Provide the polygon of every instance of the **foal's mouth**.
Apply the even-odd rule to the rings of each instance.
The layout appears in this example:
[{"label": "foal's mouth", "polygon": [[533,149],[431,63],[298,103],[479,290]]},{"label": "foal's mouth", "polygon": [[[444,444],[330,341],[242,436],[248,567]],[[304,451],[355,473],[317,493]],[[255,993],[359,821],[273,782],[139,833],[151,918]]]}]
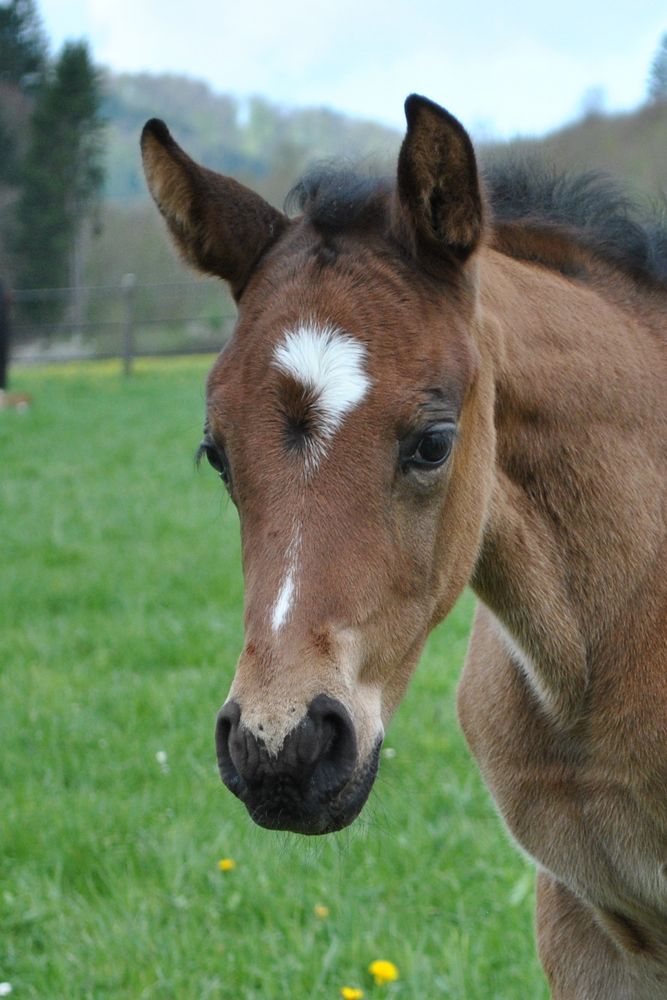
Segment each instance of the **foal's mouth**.
[{"label": "foal's mouth", "polygon": [[353,822],[365,804],[377,774],[382,737],[378,732],[372,751],[360,762],[356,730],[348,709],[337,699],[324,693],[312,699],[302,720],[288,734],[277,753],[269,747],[263,737],[245,726],[240,705],[233,697],[220,710],[216,725],[216,746],[219,772],[223,782],[245,805],[253,821],[266,828],[310,835],[321,835],[339,830]]},{"label": "foal's mouth", "polygon": [[265,793],[249,789],[233,791],[244,803],[252,820],[258,825],[267,829],[284,831],[306,835],[326,835],[340,830],[352,824],[364,807],[377,775],[382,742],[380,738],[364,764],[335,796],[325,797],[314,788],[305,794],[280,782]]}]

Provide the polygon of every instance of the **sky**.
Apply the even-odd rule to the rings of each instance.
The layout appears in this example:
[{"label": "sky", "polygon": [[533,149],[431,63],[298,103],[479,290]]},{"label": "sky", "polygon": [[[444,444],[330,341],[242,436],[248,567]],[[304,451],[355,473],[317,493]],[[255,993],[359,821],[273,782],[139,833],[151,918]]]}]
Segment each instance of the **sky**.
[{"label": "sky", "polygon": [[581,115],[583,107],[595,104],[609,111],[634,108],[644,99],[650,63],[667,28],[666,0],[561,0],[556,4],[530,0],[475,0],[329,0],[304,0],[37,0],[45,28],[56,50],[67,39],[88,38],[96,62],[116,71],[178,72],[208,82],[214,91],[244,98],[256,93],[284,106],[324,106],[403,129],[403,101],[410,92],[422,93],[450,109],[476,137],[498,138],[545,133]]}]

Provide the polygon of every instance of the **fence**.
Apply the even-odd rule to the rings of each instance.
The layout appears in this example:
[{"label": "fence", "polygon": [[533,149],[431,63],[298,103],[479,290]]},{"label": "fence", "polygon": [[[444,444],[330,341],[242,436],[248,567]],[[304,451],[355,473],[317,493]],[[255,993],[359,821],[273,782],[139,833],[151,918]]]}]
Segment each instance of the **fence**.
[{"label": "fence", "polygon": [[198,281],[167,284],[139,284],[133,274],[126,274],[117,285],[77,288],[14,290],[9,295],[11,306],[11,361],[22,363],[51,363],[63,361],[120,358],[126,373],[130,373],[136,357],[218,352],[230,334],[235,318],[235,311],[220,282]]}]

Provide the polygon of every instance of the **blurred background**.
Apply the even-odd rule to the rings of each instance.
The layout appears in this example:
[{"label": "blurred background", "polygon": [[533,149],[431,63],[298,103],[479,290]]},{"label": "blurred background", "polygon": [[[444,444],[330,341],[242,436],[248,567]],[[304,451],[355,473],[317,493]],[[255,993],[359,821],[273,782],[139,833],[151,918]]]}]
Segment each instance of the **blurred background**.
[{"label": "blurred background", "polygon": [[631,6],[569,0],[555,9],[523,1],[506,7],[486,1],[466,7],[433,2],[341,2],[325,10],[299,0],[283,5],[257,0],[238,6],[210,0],[166,7],[157,0],[13,0],[0,6],[0,279],[12,293],[12,357],[30,361],[210,350],[219,347],[233,320],[233,308],[220,284],[195,279],[170,251],[159,219],[148,201],[139,162],[138,139],[143,122],[154,115],[166,119],[176,138],[197,159],[254,187],[277,206],[311,160],[334,155],[367,160],[380,171],[392,170],[403,127],[402,103],[408,92],[419,91],[447,106],[474,135],[482,160],[500,151],[537,153],[568,169],[600,167],[621,177],[637,195],[659,196],[667,183],[667,16],[662,3],[645,1]]}]

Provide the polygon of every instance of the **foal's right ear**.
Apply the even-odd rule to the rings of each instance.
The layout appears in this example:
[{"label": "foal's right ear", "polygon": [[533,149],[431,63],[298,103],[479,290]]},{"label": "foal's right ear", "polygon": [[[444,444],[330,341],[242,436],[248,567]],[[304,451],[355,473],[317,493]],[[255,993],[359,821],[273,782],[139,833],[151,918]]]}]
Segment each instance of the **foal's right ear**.
[{"label": "foal's right ear", "polygon": [[232,179],[197,164],[176,144],[163,121],[152,119],[143,128],[141,143],[144,170],[150,192],[167,223],[175,242],[187,262],[205,272],[219,276],[229,282],[234,296],[238,298],[252,271],[262,255],[287,227],[288,219],[254,192]]},{"label": "foal's right ear", "polygon": [[483,226],[483,206],[476,160],[471,140],[460,122],[443,108],[424,97],[414,94],[405,101],[407,132],[399,154],[397,181],[397,215],[395,221],[399,236],[423,262],[440,260],[464,262],[479,244]]}]

